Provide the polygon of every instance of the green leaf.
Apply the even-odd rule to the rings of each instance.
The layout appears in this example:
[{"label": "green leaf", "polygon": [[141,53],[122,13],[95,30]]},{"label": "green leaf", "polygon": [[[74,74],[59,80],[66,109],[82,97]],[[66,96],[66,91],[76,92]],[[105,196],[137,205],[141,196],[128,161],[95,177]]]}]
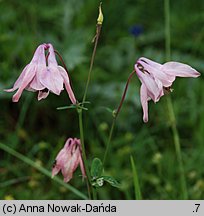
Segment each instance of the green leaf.
[{"label": "green leaf", "polygon": [[57,107],[57,111],[58,110],[71,109],[76,108],[76,105],[71,105],[69,106]]},{"label": "green leaf", "polygon": [[83,106],[78,105],[77,108],[79,108],[87,111],[89,109]]},{"label": "green leaf", "polygon": [[87,104],[91,104],[91,102],[89,101],[84,101],[83,103],[79,103],[80,105]]},{"label": "green leaf", "polygon": [[98,158],[94,158],[92,163],[91,170],[91,175],[93,178],[93,180],[98,178],[102,176],[101,175],[103,170],[103,165],[100,159]]},{"label": "green leaf", "polygon": [[113,111],[113,110],[107,107],[105,107],[106,111],[110,112],[111,114]]},{"label": "green leaf", "polygon": [[111,186],[119,188],[121,187],[121,184],[116,180],[112,177],[110,176],[102,176],[103,180],[110,184]]},{"label": "green leaf", "polygon": [[103,106],[100,106],[101,109],[105,109],[107,112],[112,113],[113,113],[113,110],[111,108]]},{"label": "green leaf", "polygon": [[79,108],[87,111],[88,109],[88,108],[78,105],[71,105],[69,106],[57,107],[57,110],[72,109]]}]

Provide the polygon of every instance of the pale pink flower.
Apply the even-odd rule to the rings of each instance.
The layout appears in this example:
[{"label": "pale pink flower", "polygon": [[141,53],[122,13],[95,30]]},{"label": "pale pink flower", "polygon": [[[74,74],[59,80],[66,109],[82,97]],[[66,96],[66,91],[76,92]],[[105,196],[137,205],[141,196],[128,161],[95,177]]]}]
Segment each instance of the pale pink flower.
[{"label": "pale pink flower", "polygon": [[[38,46],[31,61],[23,70],[21,74],[17,80],[14,84],[13,88],[4,91],[11,92],[17,90],[13,97],[13,102],[18,102],[24,89],[31,91],[38,91],[38,100],[44,99],[48,96],[50,91],[55,94],[59,95],[63,89],[63,85],[64,83],[70,99],[73,104],[75,104],[76,100],[73,92],[70,85],[69,78],[67,73],[63,67],[59,66],[56,60],[53,46],[50,44],[43,44]],[[49,49],[48,56],[46,62],[45,50]]]},{"label": "pale pink flower", "polygon": [[171,87],[176,77],[196,77],[200,76],[200,73],[198,72],[190,66],[182,63],[176,62],[168,62],[164,64],[163,65],[146,58],[143,57],[138,59],[137,63],[135,65],[135,69],[136,73],[140,80],[142,84],[140,90],[140,97],[143,110],[143,120],[144,122],[148,122],[148,101],[152,99],[155,103],[159,101],[160,98],[164,95],[165,91],[171,91]]},{"label": "pale pink flower", "polygon": [[73,174],[77,167],[80,165],[80,167],[82,174],[83,177],[86,177],[86,175],[83,161],[82,156],[81,146],[80,139],[74,138],[75,139],[69,138],[66,142],[64,146],[60,151],[57,156],[53,166],[52,173],[52,177],[53,177],[59,173],[61,170],[63,177],[64,175],[64,182],[69,182],[70,180],[73,176]]}]

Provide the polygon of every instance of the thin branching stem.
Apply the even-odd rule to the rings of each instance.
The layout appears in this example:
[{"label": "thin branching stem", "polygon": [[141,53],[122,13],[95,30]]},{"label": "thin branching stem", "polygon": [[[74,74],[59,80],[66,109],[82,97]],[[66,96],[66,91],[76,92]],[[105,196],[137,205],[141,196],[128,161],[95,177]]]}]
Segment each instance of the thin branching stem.
[{"label": "thin branching stem", "polygon": [[113,117],[113,119],[111,127],[109,134],[109,135],[106,147],[105,153],[103,159],[103,165],[104,167],[107,157],[108,153],[109,153],[111,141],[113,133],[113,132],[115,125],[116,121],[116,117]]},{"label": "thin branching stem", "polygon": [[79,125],[80,135],[80,139],[82,150],[82,156],[84,164],[87,177],[86,178],[87,187],[89,199],[91,199],[91,178],[88,166],[86,154],[84,140],[83,123],[82,113],[82,109],[78,109],[77,112],[78,110]]},{"label": "thin branching stem", "polygon": [[93,66],[95,58],[97,48],[98,42],[100,36],[101,30],[102,25],[101,24],[97,24],[96,29],[96,34],[94,38],[94,48],[92,54],[90,65],[88,76],[85,89],[83,98],[82,103],[83,104],[86,100],[88,89],[91,77]]},{"label": "thin branching stem", "polygon": [[128,78],[128,80],[127,80],[123,94],[118,107],[116,111],[113,114],[113,118],[111,128],[110,130],[108,139],[105,152],[103,160],[103,165],[105,164],[109,150],[110,150],[111,141],[113,134],[113,133],[115,126],[117,117],[120,112],[121,109],[126,96],[126,95],[130,81],[132,77],[135,73],[135,71],[132,71]]},{"label": "thin branching stem", "polygon": [[[86,154],[85,149],[84,137],[83,122],[83,109],[78,109],[79,122],[80,132],[80,138],[82,146],[82,153],[85,166],[85,168],[87,176],[87,184],[89,196],[90,200],[91,198],[91,192],[92,190],[92,195],[94,200],[97,199],[97,194],[95,188],[92,186],[91,181],[91,177],[90,172],[88,166]],[[96,29],[96,34],[94,38],[94,48],[92,54],[89,71],[85,89],[83,99],[81,104],[82,104],[83,107],[86,100],[88,89],[91,77],[91,75],[95,58],[98,42],[100,35],[102,24],[97,24]]]},{"label": "thin branching stem", "polygon": [[117,117],[122,107],[123,103],[125,99],[129,84],[130,81],[133,75],[135,74],[135,70],[133,70],[129,76],[127,81],[126,84],[122,97],[118,107],[116,111],[115,116]]}]

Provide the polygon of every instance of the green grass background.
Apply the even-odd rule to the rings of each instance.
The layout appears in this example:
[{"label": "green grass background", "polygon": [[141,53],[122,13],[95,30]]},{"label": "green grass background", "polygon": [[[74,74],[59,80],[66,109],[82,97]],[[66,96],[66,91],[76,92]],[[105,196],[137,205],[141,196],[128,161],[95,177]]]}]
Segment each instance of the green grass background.
[{"label": "green grass background", "polygon": [[[45,0],[41,1],[27,0],[0,0],[0,133],[0,142],[21,153],[46,169],[51,170],[54,159],[68,137],[79,137],[78,120],[76,110],[70,110],[56,111],[57,107],[71,104],[65,91],[61,93],[60,97],[52,94],[45,100],[38,102],[36,93],[24,92],[19,103],[11,103],[12,94],[2,92],[6,88],[10,88],[25,66],[31,59],[35,48],[41,43],[51,42],[64,58],[67,65],[75,94],[78,100],[82,100],[93,46],[91,42],[95,32],[99,1],[87,0],[63,0],[55,1]],[[84,116],[85,130],[85,142],[88,159],[90,164],[94,157],[103,158],[104,153],[112,118],[110,113],[103,107],[116,108],[121,97],[128,75],[133,69],[136,60],[141,56],[145,56],[161,63],[165,62],[164,2],[160,0],[138,0],[114,1],[103,0],[104,22],[94,64],[93,73],[87,99],[91,102]],[[142,120],[142,112],[139,95],[140,82],[136,76],[131,81],[126,100],[119,115],[113,137],[112,146],[105,169],[105,173],[114,177],[121,183],[122,187],[118,189],[105,184],[104,187],[98,189],[98,199],[135,199],[133,177],[130,159],[131,154],[136,164],[143,199],[181,199],[181,187],[179,181],[179,171],[167,109],[165,96],[156,104],[149,102],[149,122],[145,125]],[[197,69],[202,75],[197,79],[185,78],[178,78],[173,86],[172,98],[180,139],[189,199],[204,199],[204,193],[204,93],[203,76],[204,64],[204,1],[194,0],[170,0],[171,14],[171,42],[172,60],[186,63]],[[63,186],[52,180],[34,168],[18,159],[7,152],[0,150],[0,199],[79,199],[79,197]],[[86,194],[86,184],[81,181],[80,171],[78,170],[69,184]],[[133,25],[142,25],[143,31],[137,38],[129,32]]]}]

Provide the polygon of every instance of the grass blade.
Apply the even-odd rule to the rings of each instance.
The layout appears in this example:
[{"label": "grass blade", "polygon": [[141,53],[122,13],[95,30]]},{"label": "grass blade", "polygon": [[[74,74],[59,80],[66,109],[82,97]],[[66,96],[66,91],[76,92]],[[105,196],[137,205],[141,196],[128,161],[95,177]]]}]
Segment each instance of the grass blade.
[{"label": "grass blade", "polygon": [[140,187],[139,182],[137,171],[136,166],[134,160],[132,156],[130,156],[130,158],[132,169],[133,175],[133,179],[135,194],[135,199],[137,200],[141,200],[142,198]]}]

